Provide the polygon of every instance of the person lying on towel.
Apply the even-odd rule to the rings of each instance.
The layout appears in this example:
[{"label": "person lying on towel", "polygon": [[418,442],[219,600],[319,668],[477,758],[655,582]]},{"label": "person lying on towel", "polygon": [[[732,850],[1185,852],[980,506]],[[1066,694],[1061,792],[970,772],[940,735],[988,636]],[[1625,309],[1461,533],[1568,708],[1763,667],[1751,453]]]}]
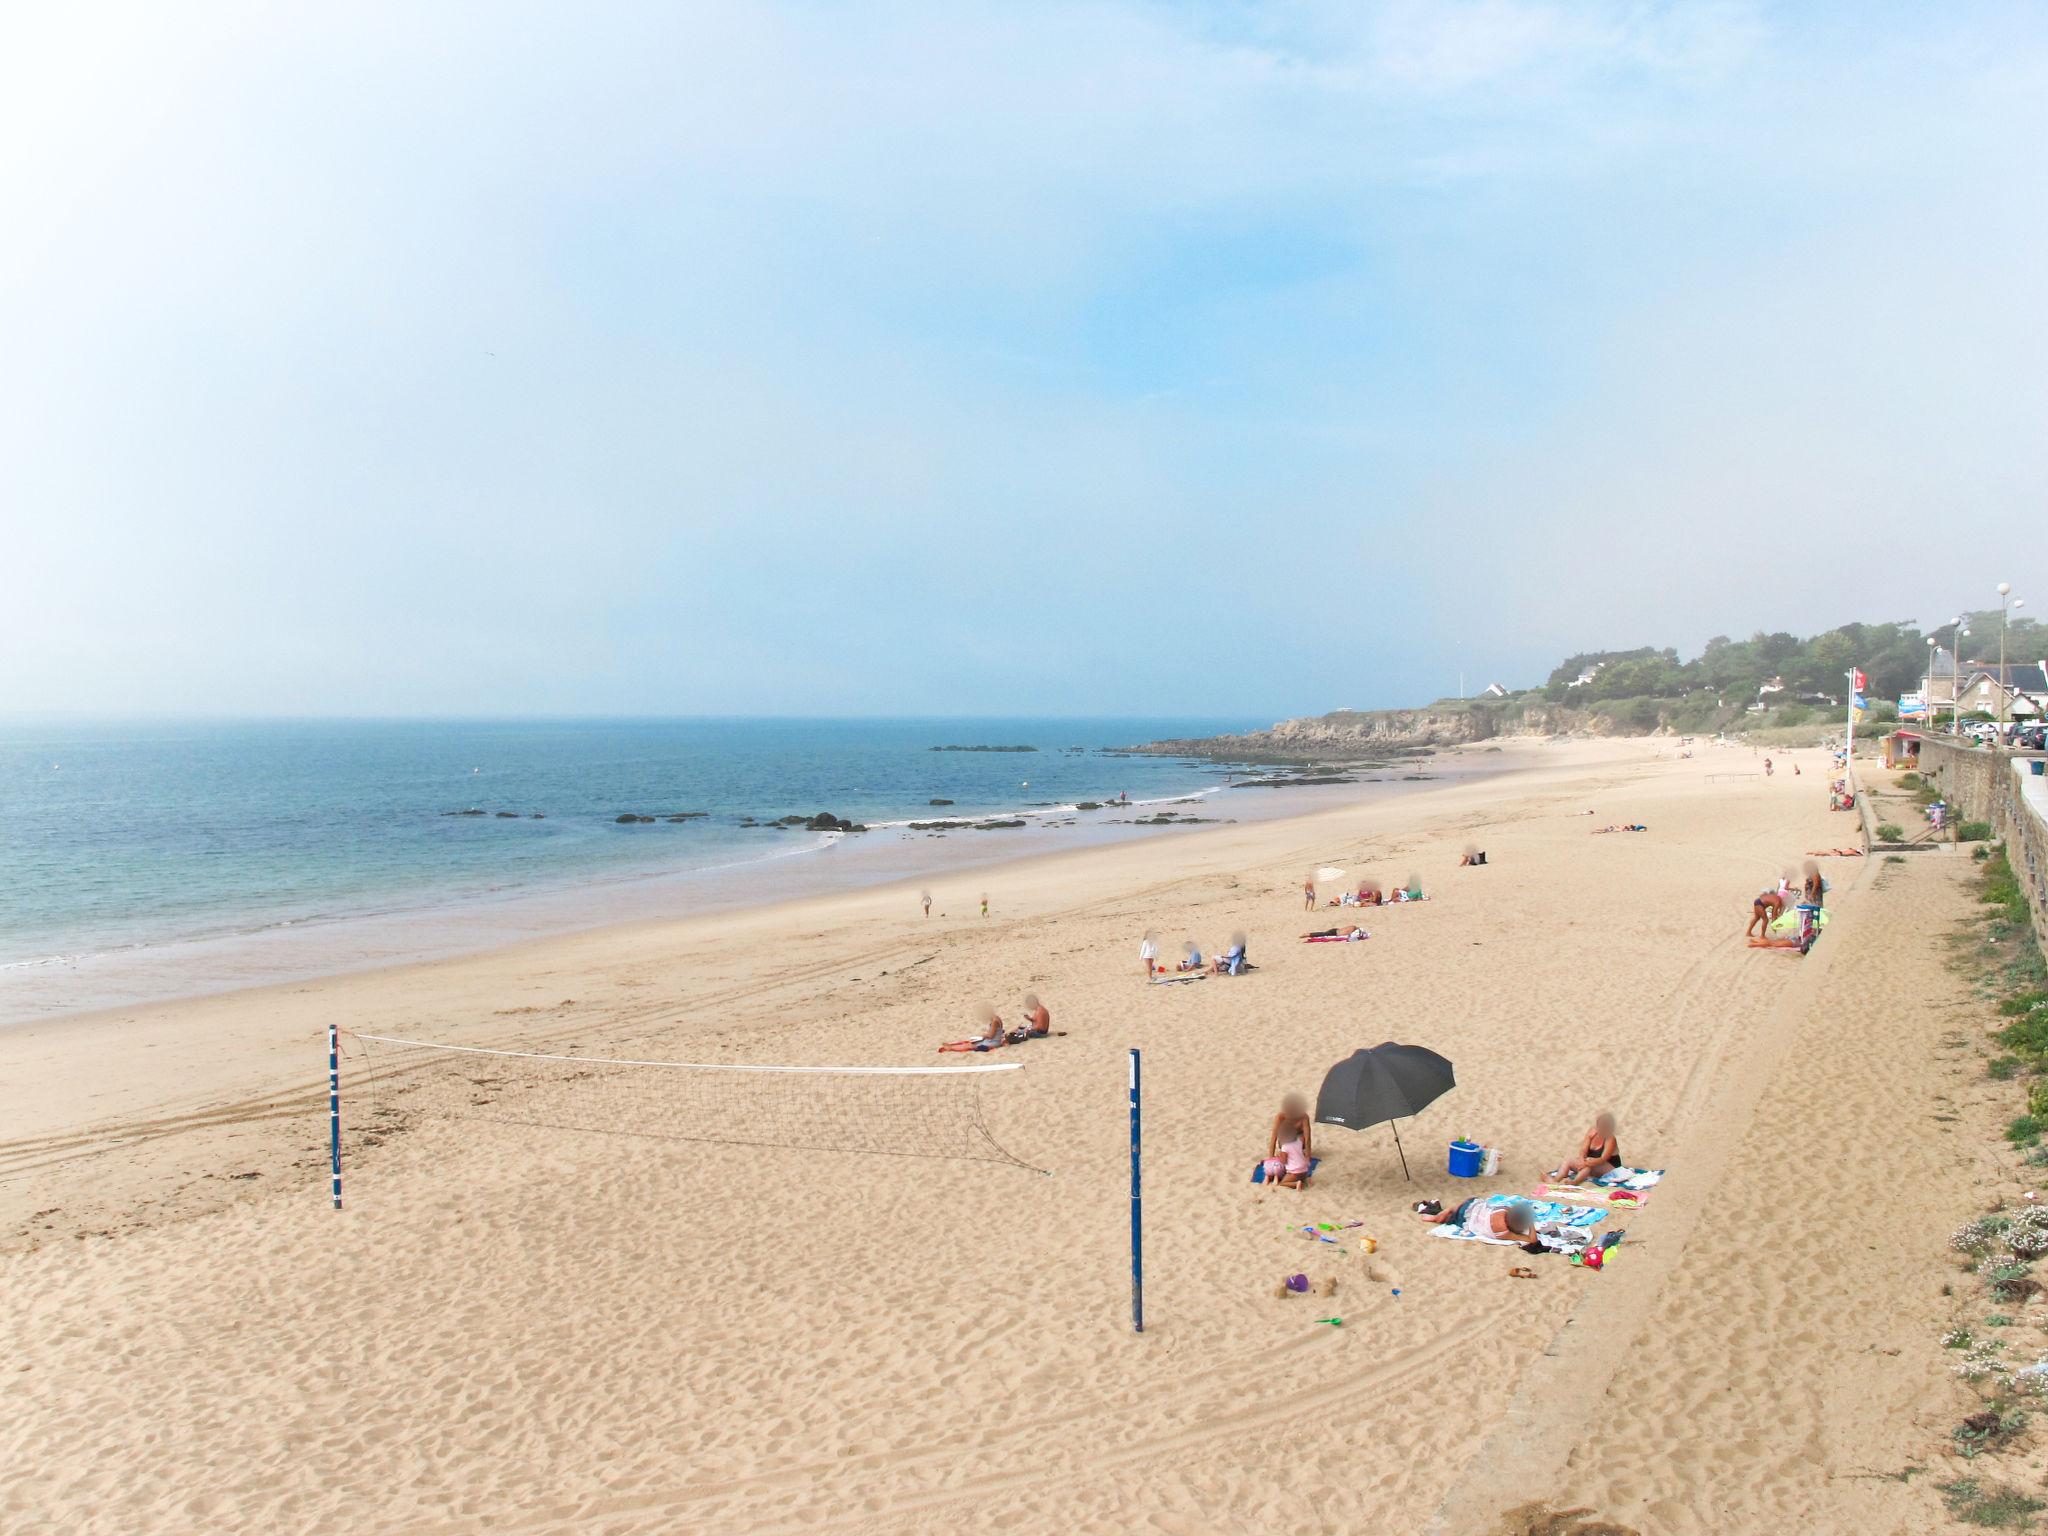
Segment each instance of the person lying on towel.
[{"label": "person lying on towel", "polygon": [[1301,936],[1304,941],[1318,942],[1362,940],[1370,936],[1364,928],[1355,926],[1348,929],[1334,927],[1310,932]]},{"label": "person lying on towel", "polygon": [[1425,1207],[1418,1212],[1426,1223],[1433,1225],[1458,1225],[1475,1236],[1524,1243],[1533,1240],[1535,1223],[1532,1209],[1526,1203],[1514,1202],[1499,1206],[1489,1205],[1487,1196],[1473,1196],[1450,1208],[1431,1211]]}]

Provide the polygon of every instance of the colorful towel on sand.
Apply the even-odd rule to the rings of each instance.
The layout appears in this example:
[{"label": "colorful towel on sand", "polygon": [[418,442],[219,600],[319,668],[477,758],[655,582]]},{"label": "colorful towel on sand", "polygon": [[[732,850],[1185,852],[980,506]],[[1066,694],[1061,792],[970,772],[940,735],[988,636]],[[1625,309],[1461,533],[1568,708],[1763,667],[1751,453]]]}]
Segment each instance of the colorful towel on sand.
[{"label": "colorful towel on sand", "polygon": [[[1481,1196],[1488,1209],[1496,1209],[1514,1203],[1522,1203],[1530,1208],[1539,1231],[1544,1227],[1563,1228],[1581,1228],[1593,1226],[1606,1219],[1607,1210],[1595,1207],[1573,1206],[1551,1201],[1529,1200],[1507,1195]],[[1479,1241],[1502,1245],[1521,1246],[1522,1239],[1479,1236],[1460,1223],[1436,1225],[1432,1230],[1434,1235],[1455,1240]]]},{"label": "colorful towel on sand", "polygon": [[1647,1203],[1650,1197],[1649,1190],[1637,1191],[1621,1187],[1610,1188],[1596,1184],[1577,1185],[1540,1183],[1533,1190],[1532,1199],[1554,1199],[1569,1203],[1600,1202],[1610,1209],[1636,1209]]},{"label": "colorful towel on sand", "polygon": [[1206,979],[1206,973],[1202,972],[1173,975],[1165,974],[1153,977],[1150,985],[1167,985],[1185,982],[1196,982]]},{"label": "colorful towel on sand", "polygon": [[1617,1188],[1640,1191],[1648,1189],[1659,1183],[1664,1176],[1665,1170],[1649,1170],[1624,1167],[1594,1180],[1596,1186],[1607,1188]]},{"label": "colorful towel on sand", "polygon": [[[1254,1163],[1251,1178],[1251,1182],[1256,1185],[1266,1183],[1266,1178],[1263,1159]],[[1308,1175],[1312,1177],[1319,1166],[1321,1158],[1311,1158],[1309,1167]]]}]

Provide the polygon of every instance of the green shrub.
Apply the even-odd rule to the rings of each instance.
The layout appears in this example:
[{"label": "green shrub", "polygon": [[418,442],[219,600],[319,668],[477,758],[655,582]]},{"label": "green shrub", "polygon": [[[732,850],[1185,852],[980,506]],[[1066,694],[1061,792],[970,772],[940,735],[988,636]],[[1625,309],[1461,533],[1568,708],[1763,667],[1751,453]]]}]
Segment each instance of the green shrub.
[{"label": "green shrub", "polygon": [[1886,822],[1878,824],[1875,835],[1878,841],[1888,843],[1897,843],[1903,841],[1904,837],[1903,830],[1895,824]]},{"label": "green shrub", "polygon": [[1988,822],[1977,820],[1965,820],[1957,827],[1957,836],[1961,841],[1978,842],[1988,841],[1992,836],[1992,828]]},{"label": "green shrub", "polygon": [[2048,1079],[2037,1079],[2029,1085],[2027,1103],[2028,1116],[2041,1121],[2044,1127],[2048,1127]]},{"label": "green shrub", "polygon": [[2002,1046],[2023,1057],[2038,1058],[2048,1055],[2048,1008],[2031,1010],[2000,1029],[1993,1038]]},{"label": "green shrub", "polygon": [[1884,862],[1888,864],[1903,864],[1907,862],[1902,854],[1888,854],[1885,858]]},{"label": "green shrub", "polygon": [[2002,1081],[2009,1080],[2015,1076],[2021,1064],[2019,1058],[2012,1056],[2002,1056],[1991,1060],[1987,1065],[1987,1073],[1993,1080]]},{"label": "green shrub", "polygon": [[2014,1489],[1998,1485],[1986,1487],[1976,1478],[1967,1477],[1938,1486],[1951,1515],[1966,1524],[1989,1528],[2024,1529],[2033,1525],[2033,1516],[2048,1505]]},{"label": "green shrub", "polygon": [[1899,787],[1909,789],[1918,788],[1923,782],[1921,776],[1915,771],[1908,770],[1900,775],[1898,781]]},{"label": "green shrub", "polygon": [[2031,1146],[2039,1142],[2044,1129],[2048,1129],[2048,1121],[2029,1113],[2016,1118],[2006,1127],[2005,1138],[2017,1146]]}]

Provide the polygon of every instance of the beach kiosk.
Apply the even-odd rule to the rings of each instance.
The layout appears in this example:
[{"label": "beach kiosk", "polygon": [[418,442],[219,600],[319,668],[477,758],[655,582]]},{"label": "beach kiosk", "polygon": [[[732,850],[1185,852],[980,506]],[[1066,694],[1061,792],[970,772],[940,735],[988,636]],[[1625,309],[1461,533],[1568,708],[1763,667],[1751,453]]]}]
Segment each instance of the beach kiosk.
[{"label": "beach kiosk", "polygon": [[1903,768],[1917,768],[1922,738],[1920,733],[1900,729],[1883,738],[1883,762],[1886,769]]}]

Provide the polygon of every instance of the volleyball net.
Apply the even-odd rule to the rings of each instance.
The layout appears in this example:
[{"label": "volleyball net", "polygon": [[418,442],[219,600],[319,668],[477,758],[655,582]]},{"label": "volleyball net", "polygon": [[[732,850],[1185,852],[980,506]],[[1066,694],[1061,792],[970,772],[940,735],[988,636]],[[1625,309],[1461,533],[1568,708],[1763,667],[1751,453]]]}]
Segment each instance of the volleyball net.
[{"label": "volleyball net", "polygon": [[621,1059],[443,1043],[341,1031],[349,1067],[336,1092],[361,1106],[377,1129],[395,1131],[447,1120],[485,1121],[523,1127],[741,1147],[803,1149],[864,1155],[991,1162],[1042,1172],[998,1144],[983,1117],[983,1094],[1022,1068],[1016,1063],[916,1067],[800,1066]]}]

